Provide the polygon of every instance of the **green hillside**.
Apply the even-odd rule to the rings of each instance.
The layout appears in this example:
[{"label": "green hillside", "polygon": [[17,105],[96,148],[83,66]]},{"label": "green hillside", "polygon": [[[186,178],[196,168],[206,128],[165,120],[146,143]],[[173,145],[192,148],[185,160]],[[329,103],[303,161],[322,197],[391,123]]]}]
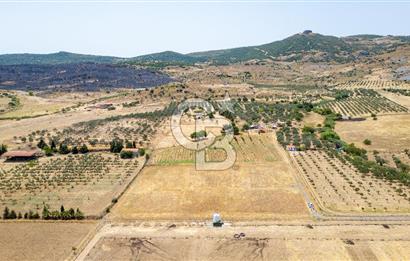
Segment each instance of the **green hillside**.
[{"label": "green hillside", "polygon": [[156,53],[129,58],[127,61],[134,62],[170,62],[181,63],[192,64],[197,62],[204,61],[204,59],[183,54],[171,51],[166,51],[164,52]]},{"label": "green hillside", "polygon": [[282,40],[262,45],[221,50],[193,53],[189,55],[209,59],[218,62],[238,62],[253,59],[276,58],[280,56],[292,55],[300,55],[306,52],[326,52],[330,58],[334,57],[343,52],[349,52],[353,51],[353,47],[351,45],[340,38],[332,36],[328,36],[312,33],[300,33],[302,34],[297,34]]},{"label": "green hillside", "polygon": [[[190,65],[200,62],[212,62],[216,64],[223,64],[247,61],[254,59],[278,59],[288,61],[310,60],[313,61],[334,61],[339,62],[350,61],[357,58],[357,53],[369,52],[369,55],[382,53],[388,51],[392,51],[396,47],[410,42],[409,36],[390,36],[386,37],[377,35],[366,34],[343,37],[339,37],[317,34],[308,30],[304,32],[296,34],[282,40],[262,45],[219,50],[208,51],[185,54],[169,51],[138,56],[130,58],[122,58],[107,56],[87,55],[65,52],[61,52],[49,54],[12,54],[0,55],[0,65],[37,64],[53,64],[76,63],[92,62],[93,63],[123,63],[154,68],[162,68],[171,65]],[[381,42],[378,40],[384,37]]]}]

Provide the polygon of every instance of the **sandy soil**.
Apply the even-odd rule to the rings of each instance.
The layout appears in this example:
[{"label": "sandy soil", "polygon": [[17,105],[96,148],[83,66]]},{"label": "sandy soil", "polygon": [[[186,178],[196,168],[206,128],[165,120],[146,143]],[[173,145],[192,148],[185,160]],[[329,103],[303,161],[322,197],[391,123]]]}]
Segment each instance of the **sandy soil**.
[{"label": "sandy soil", "polygon": [[[308,226],[303,224],[297,225],[241,226],[225,226],[221,228],[213,228],[209,225],[184,225],[147,227],[143,225],[113,226],[108,226],[104,228],[82,254],[78,260],[111,260],[115,259],[162,260],[377,260],[406,260],[410,258],[410,225],[390,225],[388,229],[380,225],[333,225],[329,224]],[[235,238],[234,234],[244,233],[243,237]]]},{"label": "sandy soil", "polygon": [[[337,122],[335,130],[341,137],[341,138],[349,143],[354,143],[359,147],[365,148],[370,151],[374,150],[387,151],[402,151],[406,148],[410,148],[410,114],[405,115],[397,115],[379,116],[377,120],[368,119],[360,122]],[[363,142],[366,139],[370,139],[372,143],[370,146],[364,145]]]},{"label": "sandy soil", "polygon": [[96,222],[61,222],[57,223],[53,222],[0,222],[0,246],[1,260],[62,260],[68,258],[73,252],[73,247],[78,247],[86,236],[96,227]]}]

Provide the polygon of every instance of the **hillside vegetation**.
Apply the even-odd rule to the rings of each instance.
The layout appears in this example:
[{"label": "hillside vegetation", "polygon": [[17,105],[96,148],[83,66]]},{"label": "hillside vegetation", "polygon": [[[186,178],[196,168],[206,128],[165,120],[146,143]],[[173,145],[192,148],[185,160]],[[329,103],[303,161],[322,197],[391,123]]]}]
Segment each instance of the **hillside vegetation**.
[{"label": "hillside vegetation", "polygon": [[190,65],[200,62],[212,62],[216,64],[226,64],[247,61],[257,59],[266,59],[288,61],[311,61],[315,62],[322,61],[329,61],[344,62],[353,61],[361,56],[365,56],[389,52],[394,50],[399,46],[407,44],[410,42],[409,36],[385,36],[365,34],[343,37],[338,37],[319,34],[309,30],[296,34],[281,40],[261,45],[219,50],[206,51],[187,54],[183,54],[171,51],[167,51],[128,58],[123,58],[108,56],[87,55],[63,52],[48,54],[12,54],[0,55],[0,65],[37,64],[53,64],[76,63],[90,62],[95,63],[125,63],[144,66],[163,67],[170,65]]},{"label": "hillside vegetation", "polygon": [[341,38],[337,37],[318,34],[307,31],[289,37],[282,40],[262,45],[220,50],[192,53],[190,55],[207,59],[219,63],[230,63],[246,61],[254,59],[266,59],[296,61],[302,60],[319,61],[333,61],[342,62],[351,61],[363,54],[364,50],[366,54],[379,53],[385,51],[390,51],[398,46],[406,43],[406,37],[387,37],[372,35],[360,35]]},{"label": "hillside vegetation", "polygon": [[128,59],[127,62],[169,62],[178,63],[195,64],[193,63],[204,61],[204,59],[188,55],[186,55],[176,52],[170,51],[166,51],[164,52],[156,53],[145,55],[139,56],[132,58]]}]

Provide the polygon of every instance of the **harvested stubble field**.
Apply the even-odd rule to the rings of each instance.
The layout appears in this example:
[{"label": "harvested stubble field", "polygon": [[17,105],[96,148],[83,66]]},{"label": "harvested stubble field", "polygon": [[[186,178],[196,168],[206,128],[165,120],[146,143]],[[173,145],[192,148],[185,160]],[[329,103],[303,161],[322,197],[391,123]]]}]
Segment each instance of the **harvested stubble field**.
[{"label": "harvested stubble field", "polygon": [[[353,122],[345,121],[337,122],[335,129],[343,140],[349,143],[354,143],[359,147],[365,148],[370,151],[375,150],[382,151],[399,152],[410,147],[410,114],[404,115],[388,115],[380,116],[377,120],[367,119],[365,121]],[[371,142],[371,145],[364,145],[363,141],[368,138]]]},{"label": "harvested stubble field", "polygon": [[65,260],[73,253],[73,249],[78,248],[82,241],[96,226],[95,222],[86,221],[88,222],[0,222],[0,251],[2,260],[14,260],[18,261],[25,260],[37,260],[41,261],[48,260]]},{"label": "harvested stubble field", "polygon": [[[305,225],[290,225],[282,224],[267,226],[228,226],[218,229],[205,226],[184,226],[176,225],[176,228],[159,227],[115,226],[108,228],[101,233],[102,237],[85,257],[85,260],[112,260],[116,259],[127,260],[269,260],[408,260],[410,256],[409,225],[397,226],[391,225],[387,229],[380,225],[369,225],[361,226],[356,224],[350,225],[314,225],[309,227]],[[244,233],[244,237],[235,238],[239,233]]]},{"label": "harvested stubble field", "polygon": [[378,179],[371,174],[362,174],[355,168],[347,162],[344,162],[321,151],[308,151],[292,154],[301,173],[304,177],[312,190],[326,209],[337,212],[350,213],[366,212],[385,213],[401,213],[410,211],[410,188],[406,187],[399,183]]},{"label": "harvested stubble field", "polygon": [[44,204],[49,205],[51,209],[58,209],[62,204],[67,208],[79,208],[87,215],[99,215],[124,188],[130,181],[136,173],[138,173],[143,165],[143,159],[125,160],[121,160],[118,156],[114,156],[107,154],[99,153],[95,154],[62,156],[57,158],[41,158],[38,162],[20,163],[1,163],[0,168],[0,205],[3,209],[6,206],[18,212],[23,213],[30,210],[41,212]]},{"label": "harvested stubble field", "polygon": [[145,168],[113,209],[112,214],[114,219],[125,220],[135,219],[140,220],[202,220],[209,219],[214,212],[220,212],[223,218],[230,220],[273,220],[294,218],[299,219],[308,218],[307,207],[295,183],[293,171],[286,158],[282,158],[277,151],[278,148],[273,134],[267,134],[244,137],[237,137],[239,145],[247,143],[249,150],[239,151],[236,163],[232,168],[222,171],[196,171],[194,164],[177,164],[181,162],[185,163],[191,156],[183,150],[176,154],[176,148],[171,148],[172,152],[160,151],[160,156],[154,156],[154,163],[166,162],[167,164],[152,165]]}]

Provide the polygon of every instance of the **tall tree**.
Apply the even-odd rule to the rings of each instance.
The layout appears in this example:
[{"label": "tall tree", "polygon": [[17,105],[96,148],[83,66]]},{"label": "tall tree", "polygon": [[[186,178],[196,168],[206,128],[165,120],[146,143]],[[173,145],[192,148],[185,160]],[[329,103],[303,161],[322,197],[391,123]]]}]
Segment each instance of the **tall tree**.
[{"label": "tall tree", "polygon": [[4,211],[3,212],[3,219],[8,219],[10,214],[8,207],[5,207]]},{"label": "tall tree", "polygon": [[7,152],[7,146],[3,144],[1,144],[0,147],[0,156],[6,152]]},{"label": "tall tree", "polygon": [[80,147],[79,152],[83,154],[90,152],[89,151],[89,150],[87,146],[85,145],[87,144],[84,144]]},{"label": "tall tree", "polygon": [[46,142],[42,139],[40,139],[39,143],[37,145],[38,148],[42,149],[47,146]]},{"label": "tall tree", "polygon": [[59,153],[62,154],[68,154],[70,151],[67,145],[63,143],[61,143],[59,147]]}]

